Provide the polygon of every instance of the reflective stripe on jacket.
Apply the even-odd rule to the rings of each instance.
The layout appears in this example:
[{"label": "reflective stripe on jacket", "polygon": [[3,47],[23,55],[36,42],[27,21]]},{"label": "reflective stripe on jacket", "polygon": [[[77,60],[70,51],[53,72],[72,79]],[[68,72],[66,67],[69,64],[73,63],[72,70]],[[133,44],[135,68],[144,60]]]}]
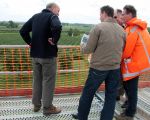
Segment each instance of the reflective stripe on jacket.
[{"label": "reflective stripe on jacket", "polygon": [[147,30],[147,26],[146,22],[140,20],[136,18],[134,18],[128,22],[127,25],[126,31],[127,35],[126,44],[123,54],[122,58],[122,62],[121,67],[124,81],[129,80],[135,77],[140,75],[140,74],[149,70],[150,70],[150,35]]}]

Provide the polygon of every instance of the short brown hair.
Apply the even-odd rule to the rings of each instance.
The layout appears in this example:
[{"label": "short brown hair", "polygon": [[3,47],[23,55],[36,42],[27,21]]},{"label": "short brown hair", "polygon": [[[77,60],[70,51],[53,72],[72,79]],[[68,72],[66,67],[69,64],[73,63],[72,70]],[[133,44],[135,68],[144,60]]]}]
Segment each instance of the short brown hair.
[{"label": "short brown hair", "polygon": [[122,10],[121,9],[117,9],[116,12],[118,13],[122,13]]},{"label": "short brown hair", "polygon": [[111,7],[107,5],[102,7],[100,8],[102,9],[100,9],[102,13],[105,12],[109,17],[113,17],[114,15],[114,9]]},{"label": "short brown hair", "polygon": [[135,6],[129,5],[124,5],[126,6],[122,9],[126,10],[127,15],[128,14],[131,13],[133,17],[136,17],[136,13],[137,15],[136,10],[134,7]]}]

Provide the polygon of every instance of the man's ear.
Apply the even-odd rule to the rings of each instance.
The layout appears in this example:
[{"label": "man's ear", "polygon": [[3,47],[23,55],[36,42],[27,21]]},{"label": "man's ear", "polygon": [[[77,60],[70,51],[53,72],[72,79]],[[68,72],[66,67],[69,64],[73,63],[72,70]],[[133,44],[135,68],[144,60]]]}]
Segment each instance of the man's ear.
[{"label": "man's ear", "polygon": [[130,12],[128,15],[132,18],[133,18],[133,16]]}]

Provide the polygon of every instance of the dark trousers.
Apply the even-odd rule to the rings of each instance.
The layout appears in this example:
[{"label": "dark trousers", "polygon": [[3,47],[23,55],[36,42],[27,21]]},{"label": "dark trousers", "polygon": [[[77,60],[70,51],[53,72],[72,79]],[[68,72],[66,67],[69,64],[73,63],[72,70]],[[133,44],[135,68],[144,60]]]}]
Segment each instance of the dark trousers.
[{"label": "dark trousers", "polygon": [[138,83],[139,77],[140,76],[136,77],[127,81],[124,81],[123,83],[126,94],[128,98],[128,106],[125,112],[126,115],[129,116],[133,117],[135,115],[137,107],[138,92]]},{"label": "dark trousers", "polygon": [[101,84],[105,81],[105,99],[104,106],[101,113],[101,119],[99,120],[112,120],[113,118],[115,106],[117,93],[117,90],[120,77],[120,68],[118,69],[105,71],[101,71],[91,68],[90,68],[88,77],[86,82],[81,96],[79,101],[78,114],[79,120],[86,120],[88,119],[88,115],[90,111],[91,104],[95,93]]},{"label": "dark trousers", "polygon": [[41,104],[41,100],[42,98],[43,107],[48,107],[52,105],[53,98],[55,85],[56,75],[56,57],[52,57],[54,58],[44,58],[46,59],[40,58],[34,58],[32,59],[33,65],[33,89],[32,93],[33,97],[32,98],[32,102],[34,105],[38,105]]},{"label": "dark trousers", "polygon": [[120,96],[123,96],[125,92],[123,84],[123,78],[121,73],[120,78],[118,87],[118,91],[117,96],[120,101]]}]

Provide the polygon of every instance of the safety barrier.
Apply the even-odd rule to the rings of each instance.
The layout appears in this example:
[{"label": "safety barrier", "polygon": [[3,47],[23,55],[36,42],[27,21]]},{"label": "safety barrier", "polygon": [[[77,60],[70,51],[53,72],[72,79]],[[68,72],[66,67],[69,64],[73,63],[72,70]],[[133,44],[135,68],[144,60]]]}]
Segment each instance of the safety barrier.
[{"label": "safety barrier", "polygon": [[[29,53],[29,47],[25,45],[0,45],[0,96],[10,96],[27,95],[31,95],[32,93],[32,78],[33,80],[32,71],[32,62]],[[83,55],[80,51],[80,47],[78,46],[59,46],[58,56],[57,63],[57,77],[56,84],[55,93],[74,93],[81,92],[81,90],[87,77],[88,70],[89,66],[88,60],[88,55]],[[140,76],[140,83],[141,87],[148,86],[150,86],[149,82],[150,76],[150,72],[148,72]]]},{"label": "safety barrier", "polygon": [[[24,45],[0,45],[0,96],[5,96],[26,95],[30,95],[32,90],[32,78],[33,80],[32,71],[32,62],[29,53],[29,47]],[[59,50],[58,54],[57,65],[58,70],[57,71],[57,76],[55,93],[63,93],[70,92],[68,93],[76,92],[80,92],[87,76],[88,68],[89,64],[87,60],[87,55],[83,55],[80,51],[80,47],[78,46],[59,46]]]}]

